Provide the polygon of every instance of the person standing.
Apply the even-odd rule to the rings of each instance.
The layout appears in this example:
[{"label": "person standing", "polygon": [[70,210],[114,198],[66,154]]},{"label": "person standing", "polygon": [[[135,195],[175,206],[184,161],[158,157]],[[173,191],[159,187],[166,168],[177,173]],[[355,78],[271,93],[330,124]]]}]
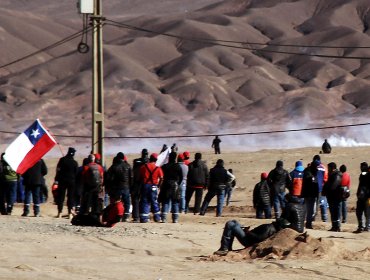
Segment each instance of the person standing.
[{"label": "person standing", "polygon": [[347,171],[347,169],[346,165],[341,165],[339,169],[339,170],[342,174],[341,189],[342,194],[341,211],[342,219],[342,223],[346,223],[347,219],[347,200],[350,195],[350,191],[351,179],[350,175]]},{"label": "person standing", "polygon": [[188,165],[185,164],[184,159],[184,154],[179,154],[177,160],[178,163],[182,171],[182,180],[180,184],[180,189],[181,193],[179,209],[180,213],[185,212],[186,212],[186,195],[187,183]]},{"label": "person standing", "polygon": [[[233,180],[228,182],[225,189],[225,193],[226,205],[227,207],[230,203],[232,193],[236,185],[236,179]],[[232,174],[233,174],[233,170],[232,169],[228,169],[228,172]]]},{"label": "person standing", "polygon": [[180,189],[183,176],[182,170],[180,166],[176,161],[177,153],[172,151],[169,155],[168,163],[164,164],[162,168],[164,176],[163,179],[163,184],[161,185],[160,192],[159,196],[161,197],[162,207],[162,212],[161,219],[164,224],[167,220],[167,214],[171,206],[172,220],[173,223],[177,223],[179,218],[179,207],[181,195],[181,189]]},{"label": "person standing", "polygon": [[[5,215],[11,215],[13,208],[14,203],[16,202],[17,194],[17,188],[19,176],[18,175],[9,165],[4,159],[5,152],[1,155],[2,177],[2,186],[0,186],[4,188],[4,193],[3,200],[2,202],[4,206],[2,206]],[[4,202],[4,198],[6,203],[6,208]]]},{"label": "person standing", "polygon": [[300,197],[302,192],[303,179],[304,169],[302,161],[298,161],[295,163],[295,167],[294,170],[290,172],[291,181],[291,185],[288,187],[289,191],[290,194],[294,196]]},{"label": "person standing", "polygon": [[272,202],[271,191],[267,181],[268,175],[266,172],[262,172],[264,173],[261,173],[261,178],[260,182],[255,185],[253,192],[253,206],[256,211],[256,218],[258,219],[262,219],[264,214],[264,219],[269,219],[271,218]]},{"label": "person standing", "polygon": [[217,200],[216,217],[221,217],[224,201],[225,190],[227,183],[233,181],[236,177],[224,168],[224,162],[222,159],[218,159],[215,166],[210,170],[210,179],[208,191],[203,201],[200,212],[200,215],[204,215],[207,209],[210,202],[214,196],[217,196]]},{"label": "person standing", "polygon": [[190,162],[190,152],[188,151],[184,151],[182,155],[183,155],[183,161],[185,164],[185,165],[189,166]]},{"label": "person standing", "polygon": [[125,161],[125,155],[120,151],[113,160],[112,166],[108,169],[106,178],[107,180],[106,184],[108,195],[110,196],[114,194],[120,194],[120,197],[124,205],[125,211],[122,220],[124,222],[128,222],[130,215],[130,207],[131,203],[130,196],[130,191],[132,184],[132,170],[130,164]]},{"label": "person standing", "polygon": [[322,145],[322,152],[325,154],[330,154],[332,150],[331,146],[328,142],[327,139],[325,139],[323,144]]},{"label": "person standing", "polygon": [[149,222],[149,214],[152,210],[154,217],[154,222],[161,222],[160,212],[160,208],[158,202],[158,191],[163,181],[163,172],[160,166],[156,166],[156,162],[158,158],[158,154],[152,153],[149,159],[149,163],[144,164],[140,168],[140,177],[142,180],[142,186],[140,200],[140,222],[143,223]]},{"label": "person standing", "polygon": [[28,216],[30,211],[31,198],[33,202],[33,209],[35,218],[40,216],[40,195],[41,187],[44,182],[44,176],[47,175],[48,170],[46,165],[42,158],[38,161],[22,175],[24,180],[25,190],[25,196],[24,207],[22,216]]},{"label": "person standing", "polygon": [[318,155],[313,156],[313,161],[318,161],[317,171],[318,187],[319,195],[317,199],[315,214],[315,217],[318,210],[318,208],[320,208],[321,216],[321,218],[323,222],[327,222],[328,218],[328,204],[326,196],[322,194],[322,190],[325,183],[328,179],[328,172],[325,166],[321,161],[321,157]]},{"label": "person standing", "polygon": [[341,187],[342,176],[341,172],[337,168],[337,164],[331,161],[328,165],[328,180],[325,184],[323,190],[328,200],[331,219],[332,225],[331,229],[329,231],[341,232],[340,215],[342,196]]},{"label": "person standing", "polygon": [[359,233],[365,231],[370,231],[370,215],[369,211],[368,201],[370,197],[370,178],[369,167],[367,162],[362,162],[360,166],[361,172],[359,179],[359,183],[358,188],[356,194],[357,198],[356,207],[356,215],[358,223],[358,227],[355,233]]},{"label": "person standing", "polygon": [[202,201],[204,189],[208,187],[209,177],[209,172],[208,168],[206,164],[202,159],[202,153],[196,153],[194,161],[189,164],[189,167],[187,179],[186,200],[186,206],[185,211],[188,212],[189,208],[189,204],[193,194],[195,191],[195,198],[193,214],[197,214],[200,212],[200,208]]},{"label": "person standing", "polygon": [[102,204],[100,203],[99,194],[101,193],[103,185],[104,170],[103,167],[95,162],[95,155],[91,154],[88,157],[88,164],[84,168],[82,173],[84,185],[83,186],[83,190],[80,211],[81,214],[86,215],[90,213],[97,216],[101,214],[102,208]]},{"label": "person standing", "polygon": [[134,223],[140,222],[140,212],[139,208],[140,194],[142,187],[142,180],[140,176],[140,167],[149,162],[149,159],[148,150],[144,148],[141,152],[141,157],[133,160],[133,183],[130,191],[131,195],[132,209],[132,214],[133,222],[136,222]]},{"label": "person standing", "polygon": [[74,157],[76,151],[73,147],[69,147],[67,154],[63,157],[59,159],[56,170],[55,182],[58,182],[58,187],[56,197],[57,210],[58,210],[57,218],[61,218],[65,197],[67,192],[68,217],[70,220],[75,212],[75,201],[76,181],[76,177],[78,170],[78,164]]},{"label": "person standing", "polygon": [[220,147],[220,143],[222,142],[220,138],[217,136],[216,135],[212,142],[212,146],[210,147],[214,148],[215,154],[221,154]]},{"label": "person standing", "polygon": [[310,229],[314,228],[312,226],[316,212],[316,206],[317,200],[319,196],[318,171],[317,167],[318,167],[321,161],[315,160],[304,170],[303,177],[302,191],[301,195],[304,199],[304,203],[306,208],[306,228]]},{"label": "person standing", "polygon": [[291,178],[287,170],[283,169],[283,160],[278,160],[274,169],[269,172],[268,177],[268,183],[271,188],[273,200],[273,204],[275,216],[275,218],[279,218],[285,206],[285,189],[291,185]]}]

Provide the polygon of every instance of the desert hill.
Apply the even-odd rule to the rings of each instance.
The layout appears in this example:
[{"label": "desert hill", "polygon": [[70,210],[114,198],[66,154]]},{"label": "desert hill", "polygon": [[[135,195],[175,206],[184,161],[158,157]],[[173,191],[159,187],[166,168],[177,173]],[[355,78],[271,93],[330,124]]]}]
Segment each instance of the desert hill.
[{"label": "desert hill", "polygon": [[[104,57],[105,123],[107,136],[147,136],[212,134],[281,129],[293,127],[309,127],[366,122],[370,114],[370,104],[367,92],[370,88],[370,29],[370,9],[367,0],[268,0],[264,1],[240,0],[154,1],[137,0],[133,1],[103,0],[103,14],[106,18],[104,29]],[[43,1],[2,0],[0,11],[1,54],[0,59],[0,115],[2,131],[22,131],[35,117],[43,120],[55,135],[91,135],[91,51],[87,54],[78,53],[76,48],[82,36],[49,49],[45,48],[83,29],[82,18],[77,12],[75,0]],[[328,135],[335,133],[349,135],[359,141],[365,139],[346,131],[324,131]],[[40,50],[44,50],[14,64],[6,65]],[[13,138],[13,134],[0,134],[7,143]],[[91,33],[88,33],[88,43],[91,47]],[[70,141],[61,137],[60,141]]]}]

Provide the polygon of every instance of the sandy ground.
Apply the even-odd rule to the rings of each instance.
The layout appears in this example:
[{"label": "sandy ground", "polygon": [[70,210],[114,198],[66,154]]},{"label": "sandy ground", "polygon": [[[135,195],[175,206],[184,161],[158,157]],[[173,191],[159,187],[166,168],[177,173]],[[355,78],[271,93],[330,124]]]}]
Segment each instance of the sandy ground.
[{"label": "sandy ground", "polygon": [[[12,216],[0,216],[1,249],[0,270],[0,279],[230,279],[246,279],[250,277],[264,279],[366,279],[370,273],[369,260],[369,251],[362,254],[356,253],[370,247],[370,233],[352,234],[357,227],[354,211],[355,199],[354,192],[357,187],[359,163],[366,160],[370,147],[362,148],[338,148],[330,155],[323,156],[323,162],[334,161],[338,164],[347,163],[353,182],[353,191],[349,201],[349,222],[342,226],[343,232],[336,233],[328,232],[331,223],[315,222],[313,230],[306,231],[313,239],[333,241],[323,256],[313,258],[308,252],[302,252],[298,258],[278,259],[274,258],[264,259],[212,258],[212,252],[218,249],[221,234],[225,222],[235,218],[243,224],[253,226],[270,221],[254,219],[251,204],[251,192],[261,171],[268,171],[274,167],[276,160],[280,159],[284,160],[286,169],[291,170],[296,159],[303,159],[306,164],[319,149],[313,148],[294,150],[268,150],[246,153],[226,153],[219,156],[204,152],[204,156],[210,168],[218,157],[224,158],[227,168],[233,168],[237,178],[237,187],[233,194],[231,206],[225,207],[224,216],[216,219],[214,209],[215,201],[211,201],[211,207],[205,216],[196,216],[192,214],[182,214],[178,224],[169,223],[165,224],[151,222],[147,224],[121,223],[113,228],[87,228],[71,226],[67,218],[56,219],[56,206],[51,202],[42,205],[42,218],[21,217],[22,205],[17,205]],[[47,179],[51,182],[56,160],[46,160],[51,172]],[[243,249],[236,241],[233,249]],[[137,155],[129,155],[130,161]],[[349,256],[348,251],[356,254]],[[238,252],[230,254],[235,256]]]}]

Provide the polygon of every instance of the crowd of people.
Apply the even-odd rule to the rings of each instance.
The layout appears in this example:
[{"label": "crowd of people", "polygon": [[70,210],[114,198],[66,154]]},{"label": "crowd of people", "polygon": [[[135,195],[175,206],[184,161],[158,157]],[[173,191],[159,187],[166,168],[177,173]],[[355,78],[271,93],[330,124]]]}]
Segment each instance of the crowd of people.
[{"label": "crowd of people", "polygon": [[[232,169],[227,169],[223,160],[218,158],[216,165],[209,169],[200,152],[195,153],[192,161],[188,151],[180,152],[175,143],[169,148],[165,145],[159,154],[151,153],[146,149],[142,149],[140,157],[133,160],[132,166],[122,152],[117,153],[109,167],[102,166],[100,154],[89,154],[80,166],[74,158],[76,150],[70,146],[66,155],[60,158],[57,165],[53,193],[58,218],[62,217],[64,207],[67,206],[67,216],[75,224],[79,224],[113,226],[117,222],[138,222],[145,223],[151,220],[164,223],[170,220],[174,223],[179,222],[180,213],[188,213],[190,208],[194,214],[206,215],[209,204],[213,198],[217,196],[216,217],[221,217],[224,205],[230,204],[230,197],[236,181]],[[303,206],[305,228],[312,229],[320,211],[322,221],[326,222],[331,219],[331,231],[341,231],[341,223],[347,223],[347,200],[350,194],[351,179],[344,164],[338,167],[334,161],[324,166],[319,155],[315,155],[305,168],[299,159],[291,172],[286,171],[283,160],[278,160],[274,168],[269,172],[261,172],[260,179],[253,189],[253,206],[256,212],[256,218],[274,218],[278,221],[287,214],[286,209],[291,204]],[[11,215],[14,202],[24,202],[23,216],[29,216],[32,201],[34,216],[40,216],[40,204],[47,199],[45,195],[45,178],[48,168],[42,159],[21,176],[12,170],[2,157],[0,167],[0,210],[2,215]],[[357,232],[370,231],[370,176],[368,163],[362,162],[360,168],[361,172],[357,192],[356,216],[358,221]],[[22,195],[17,194],[21,185],[25,186]],[[188,205],[195,193],[194,206]],[[167,160],[163,162],[162,154],[167,152]],[[299,211],[300,219],[303,212]],[[234,220],[233,227],[237,224]]]},{"label": "crowd of people", "polygon": [[[179,152],[175,143],[169,149],[165,144],[160,153],[149,153],[147,149],[142,149],[141,157],[134,159],[131,165],[125,155],[121,152],[117,153],[109,167],[102,166],[100,154],[90,154],[83,160],[80,166],[75,159],[76,148],[70,147],[66,155],[60,158],[57,164],[52,191],[57,211],[56,217],[61,219],[65,206],[67,210],[67,217],[72,220],[72,224],[112,226],[119,221],[126,222],[137,222],[146,223],[152,219],[156,222],[166,222],[169,218],[174,224],[179,221],[180,213],[188,213],[191,208],[194,214],[205,215],[210,202],[216,195],[217,199],[216,217],[221,216],[225,201],[229,205],[232,190],[235,186],[235,177],[232,173],[232,169],[227,170],[222,159],[218,160],[215,166],[209,169],[201,153],[195,153],[193,162],[190,158],[190,151]],[[40,205],[45,199],[42,194],[45,187],[45,176],[49,170],[42,159],[26,172],[20,175],[13,171],[3,158],[0,166],[1,214],[11,215],[13,206],[18,199],[15,193],[20,185],[24,185],[24,210],[22,216],[30,216],[30,204],[33,203],[33,216],[40,216]],[[194,208],[188,206],[195,192]],[[203,199],[204,190],[208,191]],[[167,217],[170,212],[172,217]]]},{"label": "crowd of people", "polygon": [[[315,155],[312,160],[304,169],[302,161],[297,161],[293,170],[289,173],[284,167],[283,161],[277,160],[275,168],[268,173],[262,172],[260,181],[255,185],[253,193],[253,205],[256,211],[256,218],[272,218],[272,210],[276,219],[280,218],[282,212],[286,206],[286,192],[299,203],[304,205],[305,213],[305,227],[309,229],[313,229],[313,223],[317,217],[319,210],[322,222],[328,222],[330,213],[331,226],[330,231],[341,231],[341,224],[347,222],[347,200],[350,195],[351,178],[348,172],[346,165],[342,164],[339,168],[335,162],[329,162],[326,167],[321,161],[320,155]],[[370,231],[370,175],[368,163],[364,162],[360,166],[361,173],[359,179],[359,184],[356,195],[357,199],[356,212],[358,227],[355,232]]]}]

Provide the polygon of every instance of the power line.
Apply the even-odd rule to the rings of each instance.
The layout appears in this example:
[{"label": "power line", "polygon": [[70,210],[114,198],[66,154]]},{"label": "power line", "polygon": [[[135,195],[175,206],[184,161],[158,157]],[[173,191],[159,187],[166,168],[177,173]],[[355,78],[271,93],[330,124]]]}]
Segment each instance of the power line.
[{"label": "power line", "polygon": [[52,44],[34,52],[24,56],[11,62],[5,64],[0,66],[0,69],[4,68],[22,61],[41,53],[52,49],[57,47],[70,41],[80,36],[80,35],[90,31],[93,28],[91,27],[87,27],[89,28],[85,28],[58,41]]},{"label": "power line", "polygon": [[[154,139],[159,138],[157,139],[170,138],[196,138],[211,137],[216,135],[221,136],[232,136],[253,135],[268,134],[283,133],[298,132],[305,131],[322,130],[331,129],[352,127],[365,126],[370,125],[370,123],[360,123],[356,124],[350,124],[330,126],[318,127],[303,128],[280,130],[271,130],[251,132],[229,133],[216,133],[210,134],[188,135],[178,135],[156,136],[105,136],[104,139]],[[91,138],[91,136],[75,135],[69,135],[53,134],[53,136],[63,138]],[[7,134],[20,134],[19,132],[15,132],[7,131],[0,130],[0,133]]]},{"label": "power line", "polygon": [[283,54],[296,55],[318,57],[327,58],[350,59],[370,59],[370,57],[358,56],[349,56],[333,55],[329,55],[309,53],[295,52],[283,51],[267,49],[260,49],[249,47],[243,46],[239,46],[224,44],[221,42],[249,45],[277,46],[282,47],[288,47],[315,48],[320,48],[343,49],[348,49],[361,48],[370,49],[370,47],[350,47],[346,46],[342,47],[336,46],[317,46],[285,44],[268,44],[248,42],[244,42],[223,40],[211,39],[197,38],[185,37],[177,35],[166,33],[159,32],[147,29],[137,27],[113,21],[107,19],[107,22],[114,22],[112,23],[107,23],[107,25],[144,32],[155,34],[159,35],[178,39],[186,41],[190,41],[218,46],[238,49],[242,49],[259,52],[276,53]]},{"label": "power line", "polygon": [[173,34],[160,32],[131,25],[107,19],[106,20],[107,22],[111,22],[115,24],[108,24],[119,27],[121,26],[130,29],[145,32],[171,37],[178,38],[186,40],[195,40],[215,42],[233,43],[251,45],[269,46],[288,47],[296,47],[313,48],[317,48],[350,49],[356,48],[359,49],[370,49],[370,46],[343,46],[321,45],[311,45],[289,44],[268,43],[250,42],[246,41],[224,40],[217,39],[199,38],[185,37]]}]

